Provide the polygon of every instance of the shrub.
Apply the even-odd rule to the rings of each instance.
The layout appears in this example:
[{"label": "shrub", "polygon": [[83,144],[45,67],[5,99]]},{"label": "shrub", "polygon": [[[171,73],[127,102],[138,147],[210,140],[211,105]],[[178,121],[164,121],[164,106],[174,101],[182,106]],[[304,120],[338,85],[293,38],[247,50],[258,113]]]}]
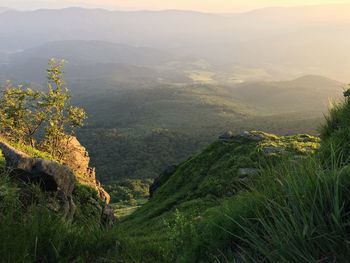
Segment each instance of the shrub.
[{"label": "shrub", "polygon": [[93,222],[97,224],[101,221],[101,215],[104,204],[98,197],[97,191],[90,187],[77,183],[76,182],[75,188],[73,194],[73,200],[77,207],[74,218],[78,223],[79,221],[84,222],[84,221]]},{"label": "shrub", "polygon": [[[48,92],[41,92],[19,86],[16,87],[10,84],[4,89],[0,102],[0,133],[8,139],[14,142],[41,148],[57,159],[61,159],[65,152],[65,143],[74,132],[77,127],[81,127],[86,116],[85,112],[82,108],[70,106],[70,93],[66,87],[63,78],[63,62],[58,62],[52,59],[49,63],[48,76]],[[37,147],[36,142],[41,132],[45,132],[42,140]]]}]

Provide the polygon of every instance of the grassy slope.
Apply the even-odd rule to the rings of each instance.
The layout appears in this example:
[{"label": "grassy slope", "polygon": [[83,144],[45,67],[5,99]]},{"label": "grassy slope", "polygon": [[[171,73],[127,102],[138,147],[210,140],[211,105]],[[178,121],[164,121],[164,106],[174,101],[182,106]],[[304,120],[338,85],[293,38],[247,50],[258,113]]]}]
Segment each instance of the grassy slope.
[{"label": "grassy slope", "polygon": [[[139,247],[139,252],[132,255],[134,260],[145,262],[165,262],[174,260],[174,236],[177,232],[173,227],[177,228],[178,221],[183,221],[185,225],[201,223],[206,222],[209,211],[235,199],[236,194],[245,190],[260,177],[258,174],[249,176],[239,175],[238,168],[260,168],[266,165],[276,163],[289,156],[297,156],[313,152],[318,147],[319,139],[305,135],[301,135],[286,137],[281,137],[260,132],[255,132],[266,138],[260,142],[242,137],[238,137],[231,141],[216,141],[201,153],[179,165],[176,171],[163,184],[156,192],[153,198],[146,204],[122,222],[120,229],[128,233],[128,237],[125,241],[128,246],[135,246]],[[267,147],[273,147],[286,152],[265,154],[263,149]]]},{"label": "grassy slope", "polygon": [[[123,240],[125,253],[131,255],[131,259],[136,262],[300,262],[347,262],[350,255],[349,206],[350,208],[349,128],[350,99],[333,108],[322,131],[322,140],[305,135],[282,137],[261,133],[266,138],[260,142],[240,138],[227,142],[217,141],[200,154],[181,164],[173,174],[164,177],[161,186],[149,202],[123,221],[119,229],[126,231],[129,236]],[[243,178],[237,173],[238,168],[259,167],[261,173]],[[263,149],[270,146],[279,148],[279,153],[265,154]],[[138,248],[137,253],[128,253],[128,247]],[[300,157],[316,151],[316,154]],[[317,151],[320,142],[321,146]]]},{"label": "grassy slope", "polygon": [[[349,210],[350,204],[350,171],[348,167],[348,145],[350,101],[333,109],[323,130],[320,155],[301,157],[312,153],[317,150],[320,142],[318,138],[305,135],[281,137],[260,132],[253,132],[254,136],[264,137],[262,141],[253,140],[242,136],[229,141],[216,141],[200,154],[180,164],[174,172],[166,178],[151,200],[133,214],[127,217],[115,228],[107,232],[84,225],[72,225],[63,223],[53,215],[44,210],[32,210],[23,212],[21,207],[15,207],[14,213],[4,213],[9,206],[6,202],[2,202],[1,212],[2,222],[0,234],[4,240],[19,233],[13,243],[7,243],[0,246],[0,255],[9,262],[21,260],[27,255],[28,261],[41,260],[45,262],[59,259],[83,261],[88,258],[93,258],[96,262],[111,259],[123,262],[231,262],[235,260],[246,262],[346,262],[349,257],[350,232],[348,228],[350,220]],[[15,187],[2,180],[0,189],[8,189],[0,196],[5,200],[15,200]],[[238,173],[239,168],[259,168],[260,173],[246,176]],[[76,242],[65,245],[64,239],[76,240]],[[120,242],[117,249],[115,245],[117,234]],[[53,243],[47,242],[48,235]]]}]

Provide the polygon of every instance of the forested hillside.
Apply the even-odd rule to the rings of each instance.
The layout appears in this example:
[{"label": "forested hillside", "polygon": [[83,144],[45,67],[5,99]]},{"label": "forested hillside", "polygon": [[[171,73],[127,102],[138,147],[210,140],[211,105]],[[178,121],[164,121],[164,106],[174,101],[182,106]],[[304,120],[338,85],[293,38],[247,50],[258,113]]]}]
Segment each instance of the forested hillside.
[{"label": "forested hillside", "polygon": [[349,233],[347,229],[349,194],[348,188],[349,180],[348,159],[342,154],[349,151],[347,138],[349,102],[347,98],[344,103],[333,108],[322,129],[321,139],[307,135],[301,135],[282,137],[261,132],[246,132],[235,136],[230,134],[223,136],[198,155],[160,175],[152,187],[152,196],[149,202],[130,216],[125,218],[118,228],[128,234],[124,239],[124,248],[127,252],[129,244],[139,248],[139,253],[130,255],[129,260],[149,262],[262,262],[312,262],[323,261],[347,262]]},{"label": "forested hillside", "polygon": [[[15,236],[16,247],[9,242],[0,244],[1,257],[9,261],[35,261],[52,262],[63,259],[71,261],[93,259],[95,263],[110,260],[121,262],[209,262],[220,260],[259,262],[263,259],[273,263],[286,259],[290,262],[309,262],[325,259],[344,263],[348,257],[347,204],[349,200],[348,186],[349,178],[347,166],[348,160],[343,154],[349,150],[347,140],[349,101],[347,97],[344,102],[331,109],[321,130],[321,138],[304,134],[288,136],[280,136],[258,131],[246,131],[236,135],[229,133],[223,135],[200,153],[162,173],[151,186],[151,199],[132,214],[111,225],[103,225],[99,218],[99,202],[95,192],[78,185],[74,187],[72,199],[78,206],[73,221],[67,220],[56,199],[60,196],[53,194],[42,184],[18,181],[17,177],[7,177],[3,169],[0,184],[4,191],[1,208],[2,226],[0,233],[4,238],[9,235]],[[21,144],[13,145],[42,163],[51,158],[48,154]],[[1,159],[2,169],[16,165],[11,160],[15,155],[8,155],[8,144],[2,139],[0,145],[6,158]],[[37,170],[26,170],[34,175]],[[33,199],[22,199],[29,194]],[[17,151],[24,158],[30,158]],[[21,235],[14,234],[20,229]]]},{"label": "forested hillside", "polygon": [[349,263],[350,254],[350,89],[348,85],[350,68],[350,5],[340,0],[314,0],[292,1],[264,0],[209,1],[133,0],[0,0],[0,23],[0,262],[13,263],[93,263]]},{"label": "forested hillside", "polygon": [[[161,51],[135,47],[95,41],[65,41],[52,43],[9,56],[9,63],[3,67],[3,81],[9,78],[15,83],[29,82],[29,86],[44,91],[45,69],[50,53],[67,59],[65,66],[65,75],[67,84],[73,95],[73,102],[85,108],[89,117],[85,126],[77,134],[92,156],[92,162],[99,172],[99,178],[105,183],[126,178],[154,178],[170,165],[180,162],[199,152],[220,134],[228,130],[235,132],[253,129],[264,130],[282,135],[303,132],[316,134],[324,113],[332,101],[338,101],[343,89],[342,83],[320,76],[306,76],[290,81],[272,81],[246,82],[239,84],[226,84],[215,79],[215,71],[211,66],[192,58],[184,58],[176,63],[172,55],[163,56]],[[213,81],[205,81],[205,71],[213,71]],[[156,67],[150,59],[151,57],[159,63]],[[139,55],[147,52],[147,56]]]}]

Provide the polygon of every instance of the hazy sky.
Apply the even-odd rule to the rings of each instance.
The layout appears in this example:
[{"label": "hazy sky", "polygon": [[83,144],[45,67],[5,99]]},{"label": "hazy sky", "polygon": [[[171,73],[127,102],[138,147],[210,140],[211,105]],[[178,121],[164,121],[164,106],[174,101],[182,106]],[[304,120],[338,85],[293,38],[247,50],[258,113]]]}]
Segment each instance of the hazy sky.
[{"label": "hazy sky", "polygon": [[58,8],[72,6],[79,6],[95,8],[96,7],[112,9],[125,9],[129,10],[140,9],[150,9],[154,10],[163,9],[182,9],[203,11],[212,12],[234,12],[266,7],[273,6],[286,6],[309,5],[314,5],[334,3],[350,3],[350,0],[0,0],[0,6],[24,9],[51,8]]}]

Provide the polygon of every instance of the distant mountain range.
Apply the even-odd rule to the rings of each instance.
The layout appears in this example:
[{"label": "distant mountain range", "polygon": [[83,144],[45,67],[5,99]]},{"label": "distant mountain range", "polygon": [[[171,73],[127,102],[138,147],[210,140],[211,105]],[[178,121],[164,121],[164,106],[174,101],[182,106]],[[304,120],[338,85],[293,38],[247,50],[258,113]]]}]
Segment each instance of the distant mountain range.
[{"label": "distant mountain range", "polygon": [[[348,50],[350,43],[350,21],[344,10],[349,10],[347,6],[280,8],[264,9],[241,14],[227,15],[208,14],[173,10],[154,12],[149,11],[127,12],[71,8],[59,10],[15,11],[0,12],[0,84],[9,79],[16,83],[25,83],[39,89],[45,89],[47,61],[52,57],[69,60],[65,67],[65,79],[73,95],[73,103],[85,107],[89,116],[87,124],[78,135],[91,154],[101,177],[105,181],[123,177],[154,177],[169,164],[178,162],[187,158],[225,131],[241,132],[246,129],[259,129],[279,133],[309,132],[316,133],[323,112],[327,110],[330,101],[341,99],[344,85],[333,78],[344,82],[350,78],[350,54]],[[334,10],[339,11],[339,16],[330,15]]]},{"label": "distant mountain range", "polygon": [[34,59],[42,59],[47,61],[51,58],[63,58],[69,61],[88,64],[91,63],[110,63],[127,64],[152,66],[166,62],[175,58],[168,53],[155,49],[144,47],[133,46],[122,44],[112,43],[101,41],[66,40],[66,41],[49,42],[37,47],[24,50],[11,56],[11,59],[18,63]]},{"label": "distant mountain range", "polygon": [[207,60],[212,64],[223,66],[236,65],[261,68],[269,71],[278,69],[291,77],[303,74],[313,74],[326,75],[336,79],[347,80],[350,72],[350,55],[348,48],[350,41],[349,13],[350,5],[330,5],[325,6],[290,8],[268,8],[240,14],[227,15],[209,14],[196,12],[171,10],[163,11],[137,11],[133,12],[111,11],[96,9],[69,8],[60,10],[12,11],[0,13],[0,33],[1,37],[0,50],[5,51],[14,51],[37,47],[53,41],[76,40],[95,40],[126,44],[135,47],[147,47],[175,52],[184,56],[191,55]]},{"label": "distant mountain range", "polygon": [[[101,41],[66,40],[66,41],[49,42],[38,47],[28,49],[4,55],[7,58],[0,59],[0,78],[0,82],[9,79],[19,82],[31,81],[41,85],[45,81],[47,64],[50,58],[63,59],[67,62],[66,65],[67,79],[82,80],[86,82],[89,79],[110,81],[110,83],[120,82],[129,83],[135,83],[139,84],[151,81],[155,83],[159,81],[166,82],[186,82],[190,81],[185,72],[186,66],[179,66],[178,63],[186,63],[195,59],[193,58],[179,58],[170,52],[152,48],[134,46]],[[170,63],[177,62],[179,70],[173,67]]]}]

